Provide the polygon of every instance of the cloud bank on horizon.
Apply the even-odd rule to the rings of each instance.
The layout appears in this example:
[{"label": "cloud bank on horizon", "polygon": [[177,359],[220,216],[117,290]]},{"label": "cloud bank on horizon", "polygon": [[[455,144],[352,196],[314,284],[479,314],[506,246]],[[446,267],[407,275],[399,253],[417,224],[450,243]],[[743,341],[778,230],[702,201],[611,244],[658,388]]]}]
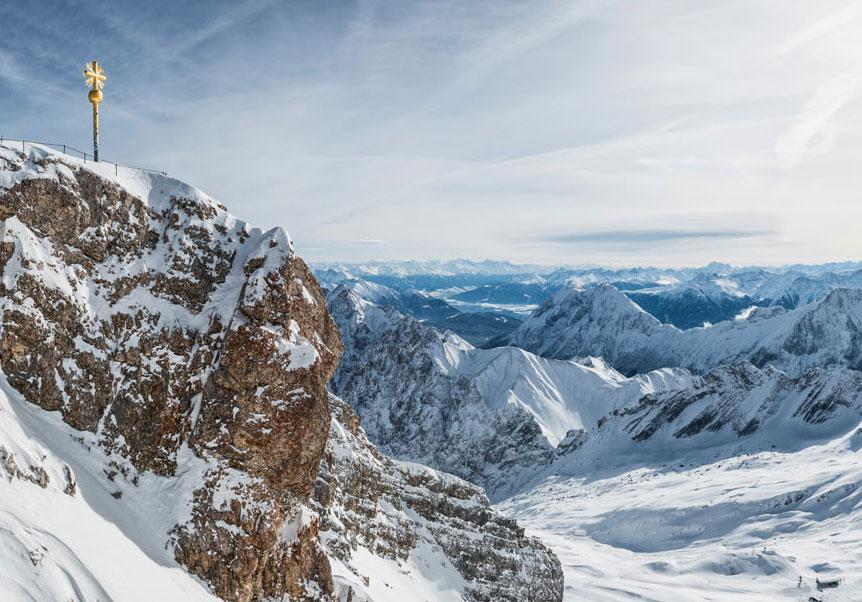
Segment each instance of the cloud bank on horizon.
[{"label": "cloud bank on horizon", "polygon": [[286,224],[303,255],[313,260],[347,260],[468,257],[546,263],[696,264],[711,261],[769,264],[859,259],[858,226],[862,213],[862,103],[862,10],[848,0],[811,3],[777,1],[708,3],[672,0],[644,3],[616,1],[519,2],[273,1],[239,3],[158,1],[136,5],[82,1],[0,4],[0,131],[4,136],[56,140],[84,147],[89,139],[89,106],[79,72],[87,59],[104,62],[109,77],[102,112],[103,157],[160,168],[204,188],[245,219],[263,225]]}]

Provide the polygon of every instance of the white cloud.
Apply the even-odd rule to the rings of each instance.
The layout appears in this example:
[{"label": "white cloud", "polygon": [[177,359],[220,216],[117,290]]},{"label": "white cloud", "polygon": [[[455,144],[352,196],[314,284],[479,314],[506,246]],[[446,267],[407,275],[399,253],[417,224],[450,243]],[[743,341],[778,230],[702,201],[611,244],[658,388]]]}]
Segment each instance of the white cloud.
[{"label": "white cloud", "polygon": [[774,49],[773,56],[778,57],[792,52],[799,48],[824,36],[855,19],[858,14],[857,6],[849,4],[836,12],[829,14],[809,25],[785,40]]}]

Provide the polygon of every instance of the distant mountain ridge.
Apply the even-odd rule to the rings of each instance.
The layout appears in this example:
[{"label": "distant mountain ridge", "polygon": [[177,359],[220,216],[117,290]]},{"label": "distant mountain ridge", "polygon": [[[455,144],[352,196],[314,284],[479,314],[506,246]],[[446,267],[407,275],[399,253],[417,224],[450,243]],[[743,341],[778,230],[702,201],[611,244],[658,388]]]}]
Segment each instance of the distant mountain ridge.
[{"label": "distant mountain ridge", "polygon": [[549,268],[500,262],[389,262],[365,264],[319,264],[315,270],[320,280],[333,284],[358,279],[383,285],[399,291],[412,290],[444,301],[454,308],[466,313],[479,312],[522,319],[563,287],[588,288],[610,283],[659,320],[682,329],[689,329],[730,319],[752,307],[778,305],[791,309],[823,298],[834,288],[862,288],[862,264],[855,262],[806,266],[796,265],[773,268],[753,267],[737,267],[716,263],[698,268]]},{"label": "distant mountain ridge", "polygon": [[506,342],[547,357],[564,358],[587,355],[601,356],[626,375],[676,365],[701,373],[721,364],[747,359],[759,366],[773,364],[795,375],[812,366],[836,364],[862,370],[862,289],[834,289],[822,300],[788,311],[780,307],[754,309],[744,318],[722,322],[707,328],[697,328],[684,331],[662,323],[644,311],[612,286],[603,285],[592,289],[565,288],[551,298],[517,329]]},{"label": "distant mountain ridge", "polygon": [[385,284],[395,291],[425,285],[421,292],[460,308],[480,307],[490,312],[523,311],[525,300],[539,304],[517,329],[477,348],[429,323],[406,316],[357,287],[328,298],[348,351],[333,383],[369,426],[369,436],[392,454],[442,467],[483,486],[498,504],[549,541],[562,560],[568,597],[599,600],[646,596],[656,599],[780,599],[817,593],[817,578],[841,576],[851,592],[858,586],[859,504],[862,479],[858,461],[862,443],[862,297],[857,263],[823,266],[793,266],[779,270],[711,264],[699,269],[560,270],[540,275],[386,276]]}]

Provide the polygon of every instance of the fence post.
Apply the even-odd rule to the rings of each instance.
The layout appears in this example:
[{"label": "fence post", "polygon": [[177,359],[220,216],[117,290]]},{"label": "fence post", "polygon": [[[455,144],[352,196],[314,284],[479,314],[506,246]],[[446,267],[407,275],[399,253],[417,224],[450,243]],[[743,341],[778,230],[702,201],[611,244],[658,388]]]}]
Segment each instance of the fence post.
[{"label": "fence post", "polygon": [[118,166],[115,162],[115,176],[118,176]]}]

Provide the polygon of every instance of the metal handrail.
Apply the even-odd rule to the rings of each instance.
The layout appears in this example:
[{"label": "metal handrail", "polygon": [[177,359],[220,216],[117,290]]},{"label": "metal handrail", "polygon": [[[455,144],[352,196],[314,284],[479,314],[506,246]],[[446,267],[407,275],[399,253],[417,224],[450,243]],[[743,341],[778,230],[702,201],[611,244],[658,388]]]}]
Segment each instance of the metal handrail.
[{"label": "metal handrail", "polygon": [[[10,142],[21,143],[23,153],[25,150],[26,144],[46,146],[61,150],[62,153],[74,157],[75,153],[80,154],[86,164],[87,159],[93,160],[93,156],[79,149],[67,144],[26,140],[8,139],[0,135],[0,145]],[[135,170],[161,174],[167,177],[167,172],[153,169],[133,166],[110,161],[100,160],[99,163],[106,163],[115,165],[115,175],[118,175],[118,168],[122,167]]]}]

